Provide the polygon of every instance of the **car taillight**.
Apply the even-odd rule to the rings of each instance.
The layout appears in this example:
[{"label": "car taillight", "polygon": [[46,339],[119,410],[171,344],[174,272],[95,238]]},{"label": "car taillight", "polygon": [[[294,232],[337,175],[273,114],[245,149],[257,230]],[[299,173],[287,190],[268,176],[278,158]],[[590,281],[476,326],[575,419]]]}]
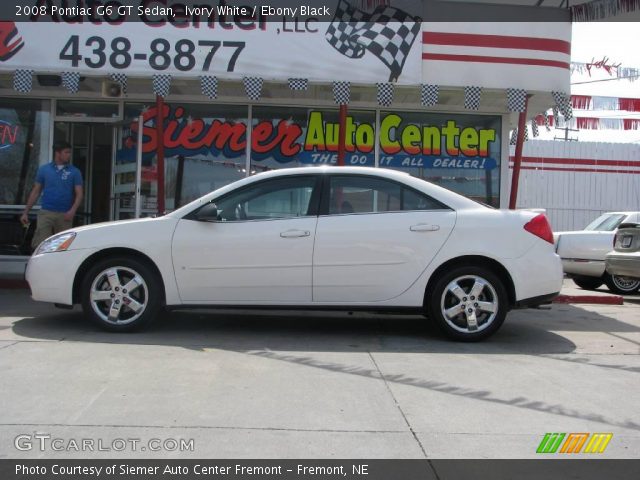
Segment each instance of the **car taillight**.
[{"label": "car taillight", "polygon": [[539,214],[524,225],[524,229],[530,233],[537,236],[542,239],[552,244],[554,243],[553,234],[551,227],[545,215],[543,214]]}]

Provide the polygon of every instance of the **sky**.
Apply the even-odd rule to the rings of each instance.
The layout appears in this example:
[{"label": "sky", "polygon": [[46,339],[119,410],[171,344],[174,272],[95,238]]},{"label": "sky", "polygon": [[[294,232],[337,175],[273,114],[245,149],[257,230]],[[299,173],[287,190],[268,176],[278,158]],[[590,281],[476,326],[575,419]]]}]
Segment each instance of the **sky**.
[{"label": "sky", "polygon": [[[591,22],[587,23],[573,23],[572,28],[571,62],[587,62],[602,60],[605,56],[610,64],[619,64],[623,67],[640,68],[640,23],[610,22]],[[571,94],[579,95],[640,98],[640,77],[633,81],[624,79],[594,82],[594,80],[607,80],[613,77],[605,72],[592,69],[591,75],[574,73],[571,78]],[[570,135],[582,141],[628,142],[640,143],[640,130],[582,130]],[[614,118],[640,118],[640,112],[633,113],[616,111],[584,111],[582,116]],[[540,138],[551,139],[555,136],[559,136],[562,132],[556,131],[546,132],[543,126],[540,130]]]}]

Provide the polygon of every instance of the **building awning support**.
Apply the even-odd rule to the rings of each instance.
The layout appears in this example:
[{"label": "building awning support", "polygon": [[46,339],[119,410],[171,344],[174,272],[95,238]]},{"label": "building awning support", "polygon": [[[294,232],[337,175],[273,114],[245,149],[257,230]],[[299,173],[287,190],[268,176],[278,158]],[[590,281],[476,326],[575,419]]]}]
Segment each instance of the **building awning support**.
[{"label": "building awning support", "polygon": [[517,132],[515,154],[510,192],[509,209],[515,209],[517,201],[518,188],[522,157],[526,123],[529,96],[528,94],[525,100],[524,110],[519,113],[518,128]]}]

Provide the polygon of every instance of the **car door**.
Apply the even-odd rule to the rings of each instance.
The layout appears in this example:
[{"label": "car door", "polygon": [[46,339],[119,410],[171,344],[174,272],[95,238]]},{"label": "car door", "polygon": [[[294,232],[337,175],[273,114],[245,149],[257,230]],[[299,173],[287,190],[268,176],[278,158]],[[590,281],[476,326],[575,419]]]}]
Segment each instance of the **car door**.
[{"label": "car door", "polygon": [[373,176],[351,175],[332,175],[327,178],[323,196],[323,207],[318,220],[313,262],[313,302],[373,302],[387,300],[398,296],[414,283],[446,241],[455,223],[456,212],[424,194],[395,181]]},{"label": "car door", "polygon": [[315,175],[290,175],[256,182],[229,193],[202,208],[215,208],[216,216],[212,221],[198,221],[194,212],[179,221],[172,242],[173,265],[181,299],[186,303],[244,303],[248,304],[289,303],[311,302],[312,256],[318,209],[320,177]]}]

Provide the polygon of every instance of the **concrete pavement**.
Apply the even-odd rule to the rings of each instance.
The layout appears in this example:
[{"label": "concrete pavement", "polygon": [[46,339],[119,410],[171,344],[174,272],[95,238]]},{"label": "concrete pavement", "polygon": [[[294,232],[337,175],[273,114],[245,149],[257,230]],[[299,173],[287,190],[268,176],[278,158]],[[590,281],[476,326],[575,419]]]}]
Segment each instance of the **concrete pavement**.
[{"label": "concrete pavement", "polygon": [[[640,391],[640,305],[554,305],[551,311],[512,311],[501,331],[489,341],[477,344],[457,344],[444,339],[435,328],[419,317],[360,314],[274,312],[267,314],[195,311],[176,312],[158,321],[149,331],[133,334],[107,334],[85,322],[78,308],[70,312],[30,301],[25,290],[0,290],[0,458],[167,458],[425,458],[530,458],[546,432],[612,432],[614,436],[602,458],[638,458],[640,454],[640,413],[637,408]],[[193,451],[86,451],[15,449],[15,436],[45,433],[65,447],[74,439],[92,439],[112,447],[115,439],[140,439],[142,447],[151,439],[193,439]]]}]

